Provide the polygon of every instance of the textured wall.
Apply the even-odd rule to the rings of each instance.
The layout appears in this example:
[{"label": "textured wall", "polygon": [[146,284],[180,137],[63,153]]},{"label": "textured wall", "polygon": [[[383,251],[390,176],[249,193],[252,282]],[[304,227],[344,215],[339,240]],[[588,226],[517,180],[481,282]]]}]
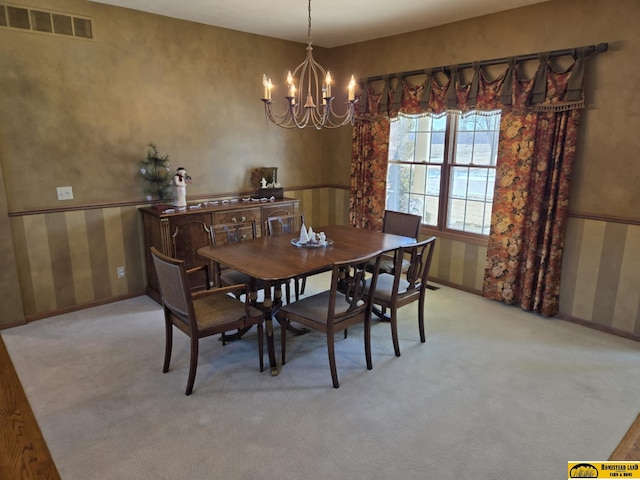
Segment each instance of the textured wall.
[{"label": "textured wall", "polygon": [[[135,202],[144,201],[137,162],[145,155],[147,142],[156,142],[175,167],[185,165],[195,180],[188,192],[191,198],[247,190],[250,168],[276,165],[288,195],[300,199],[310,224],[348,223],[348,196],[351,132],[349,128],[327,132],[282,130],[265,124],[260,100],[262,72],[281,82],[287,69],[301,62],[305,46],[78,0],[38,0],[38,8],[89,16],[94,23],[95,40],[79,40],[0,28],[0,175],[0,212],[4,231],[12,233],[2,237],[0,327],[33,317],[138,293],[144,289],[141,229]],[[570,220],[564,264],[560,313],[627,332],[639,332],[638,210],[640,195],[635,138],[640,126],[640,99],[632,93],[640,87],[637,63],[640,52],[640,1],[555,0],[542,4],[385,39],[316,52],[340,82],[353,72],[359,77],[606,42],[611,50],[589,61],[586,99],[590,107],[584,113],[570,209],[585,215]],[[432,273],[440,281],[475,292],[481,289],[485,247],[441,237],[437,245]],[[72,185],[76,199],[68,202],[56,201],[55,186]],[[115,266],[127,265],[127,279],[115,279]]]},{"label": "textured wall", "polygon": [[[80,0],[40,0],[37,7],[91,17],[95,39],[88,40],[0,27],[0,111],[13,113],[0,115],[0,159],[5,177],[9,210],[15,212],[58,207],[142,200],[143,178],[136,174],[149,142],[155,142],[162,154],[168,154],[173,168],[184,165],[194,180],[189,194],[235,192],[249,189],[249,172],[252,167],[277,166],[281,183],[289,185],[328,185],[331,174],[320,161],[329,157],[330,142],[322,141],[325,131],[290,131],[267,125],[262,101],[262,73],[269,73],[282,93],[286,71],[304,59],[304,45],[296,44]],[[57,202],[55,186],[73,186],[74,201]]]}]

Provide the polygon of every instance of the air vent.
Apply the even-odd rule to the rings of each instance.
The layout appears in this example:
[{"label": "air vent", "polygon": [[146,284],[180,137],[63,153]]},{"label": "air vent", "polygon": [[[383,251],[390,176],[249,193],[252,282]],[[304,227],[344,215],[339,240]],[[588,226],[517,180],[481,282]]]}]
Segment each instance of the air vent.
[{"label": "air vent", "polygon": [[51,15],[49,12],[31,10],[31,24],[33,29],[38,31],[47,32],[52,32]]},{"label": "air vent", "polygon": [[9,5],[0,4],[0,27],[5,27],[36,32],[50,33],[58,35],[71,36],[80,38],[93,39],[93,31],[91,19],[80,17],[73,15]]}]

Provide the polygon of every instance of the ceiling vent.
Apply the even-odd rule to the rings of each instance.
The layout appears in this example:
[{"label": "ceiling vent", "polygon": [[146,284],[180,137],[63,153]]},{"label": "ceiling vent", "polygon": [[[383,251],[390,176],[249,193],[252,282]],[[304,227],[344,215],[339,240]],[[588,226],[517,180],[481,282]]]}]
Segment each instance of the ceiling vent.
[{"label": "ceiling vent", "polygon": [[93,34],[92,21],[88,18],[31,8],[4,4],[0,4],[0,27],[4,27],[16,29],[82,38],[93,39]]}]

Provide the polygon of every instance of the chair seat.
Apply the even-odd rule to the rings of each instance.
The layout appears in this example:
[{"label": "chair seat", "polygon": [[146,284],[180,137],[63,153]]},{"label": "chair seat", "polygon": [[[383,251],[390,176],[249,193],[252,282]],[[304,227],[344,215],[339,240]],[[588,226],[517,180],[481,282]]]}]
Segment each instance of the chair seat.
[{"label": "chair seat", "polygon": [[[250,276],[240,271],[231,269],[223,270],[223,271],[220,275],[220,280],[223,285],[232,285],[243,284],[250,285],[252,280]],[[260,280],[256,280],[256,289],[260,290],[264,289],[264,281]]]},{"label": "chair seat", "polygon": [[[387,273],[380,273],[377,280],[375,296],[378,301],[390,302],[392,298],[394,279],[394,275]],[[399,280],[398,295],[406,292],[410,285],[408,281],[402,278]],[[366,287],[367,293],[369,290],[370,280],[367,280]]]},{"label": "chair seat", "polygon": [[[209,295],[203,297],[194,299],[193,304],[199,330],[205,330],[220,325],[232,323],[241,318],[245,317],[245,305],[239,302],[234,298],[224,293],[219,294]],[[248,307],[249,312],[247,317],[258,317],[262,315],[260,311],[253,307]],[[256,322],[249,322],[252,324]]]},{"label": "chair seat", "polygon": [[[327,313],[331,291],[325,291],[318,294],[304,298],[291,304],[282,307],[281,310],[285,313],[289,313],[295,315],[322,325],[327,325]],[[335,317],[346,313],[350,306],[343,296],[336,297]]]},{"label": "chair seat", "polygon": [[[393,255],[382,254],[380,258],[380,273],[388,273],[393,274],[395,260]],[[406,259],[402,259],[402,270],[405,271],[410,265],[410,261]],[[371,271],[375,262],[369,263],[369,271]]]}]

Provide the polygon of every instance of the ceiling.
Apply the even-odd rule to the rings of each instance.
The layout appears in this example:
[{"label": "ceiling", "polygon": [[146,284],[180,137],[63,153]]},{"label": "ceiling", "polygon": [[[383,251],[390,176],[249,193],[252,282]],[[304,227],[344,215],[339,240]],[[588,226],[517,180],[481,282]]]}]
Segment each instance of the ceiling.
[{"label": "ceiling", "polygon": [[[543,2],[548,0],[327,0],[315,0],[311,6],[311,37],[314,45],[329,48],[418,30],[506,10]],[[307,42],[308,14],[308,4],[303,0],[92,0],[97,2],[235,30],[303,43]]]}]

